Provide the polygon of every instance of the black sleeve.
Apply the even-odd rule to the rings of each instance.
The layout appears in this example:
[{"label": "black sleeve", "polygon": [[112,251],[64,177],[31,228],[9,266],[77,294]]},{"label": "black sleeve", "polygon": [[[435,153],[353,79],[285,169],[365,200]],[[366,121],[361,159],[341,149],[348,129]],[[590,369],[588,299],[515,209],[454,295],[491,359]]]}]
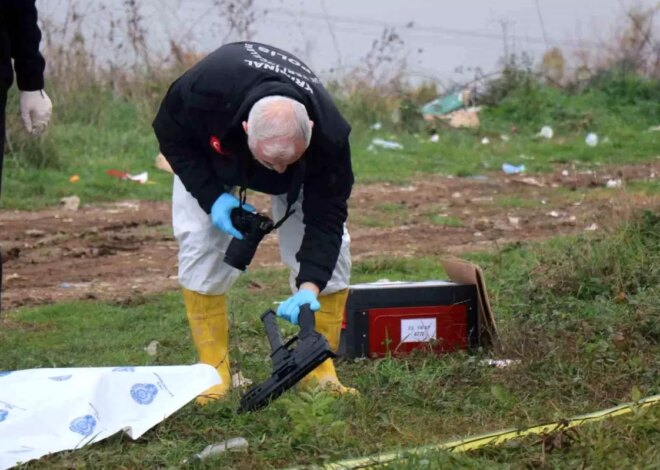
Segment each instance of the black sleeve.
[{"label": "black sleeve", "polygon": [[342,241],[343,227],[348,215],[348,202],[354,181],[351,163],[350,147],[348,141],[334,154],[323,155],[323,158],[332,163],[320,171],[314,171],[305,180],[303,188],[303,206],[305,231],[300,249],[296,256],[300,264],[300,269],[296,282],[297,286],[305,282],[313,282],[322,290],[330,279],[338,259]]},{"label": "black sleeve", "polygon": [[195,143],[193,130],[182,124],[182,120],[176,117],[183,114],[183,106],[177,92],[173,90],[173,85],[163,101],[153,123],[153,127],[159,143],[160,152],[164,155],[175,173],[181,180],[186,189],[196,198],[201,208],[210,214],[212,205],[224,191],[224,187],[214,172],[210,161],[203,154]]},{"label": "black sleeve", "polygon": [[11,55],[14,60],[14,67],[17,79],[18,88],[23,91],[32,91],[44,89],[44,75],[45,61],[39,50],[39,45],[41,38],[41,32],[37,24],[37,11],[34,0],[1,0],[6,3],[5,8],[6,16],[5,21],[10,39],[10,45]]}]

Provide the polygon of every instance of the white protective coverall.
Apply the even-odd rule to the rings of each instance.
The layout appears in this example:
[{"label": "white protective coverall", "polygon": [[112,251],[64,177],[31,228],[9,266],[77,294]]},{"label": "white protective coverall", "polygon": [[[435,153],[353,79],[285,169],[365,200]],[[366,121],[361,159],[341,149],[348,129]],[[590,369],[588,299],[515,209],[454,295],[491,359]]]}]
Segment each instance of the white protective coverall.
[{"label": "white protective coverall", "polygon": [[[232,237],[213,226],[209,215],[199,205],[196,199],[187,191],[179,178],[175,175],[173,187],[173,202],[172,211],[174,235],[179,244],[178,265],[178,279],[181,286],[189,290],[208,295],[221,295],[227,292],[240,275],[241,271],[223,262],[224,254]],[[277,231],[281,257],[282,261],[290,268],[290,284],[293,293],[297,291],[295,281],[300,267],[295,256],[301,245],[304,230],[301,191],[300,195],[292,207],[295,211]],[[349,287],[351,267],[350,246],[350,236],[344,223],[340,253],[331,278],[320,295],[328,295]],[[284,216],[287,206],[287,194],[271,196],[272,219],[276,222]]]}]

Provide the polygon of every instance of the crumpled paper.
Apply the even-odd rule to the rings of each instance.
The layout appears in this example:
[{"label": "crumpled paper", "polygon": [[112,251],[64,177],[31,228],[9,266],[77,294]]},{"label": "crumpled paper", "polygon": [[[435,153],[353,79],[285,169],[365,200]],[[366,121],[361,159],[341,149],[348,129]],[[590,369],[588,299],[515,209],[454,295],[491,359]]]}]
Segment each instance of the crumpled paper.
[{"label": "crumpled paper", "polygon": [[133,367],[33,369],[17,371],[0,371],[0,470],[59,451],[74,449],[102,440],[120,431],[126,432],[131,439],[136,439],[207,389],[222,382],[217,372],[211,365],[197,364],[186,366],[157,366]]}]

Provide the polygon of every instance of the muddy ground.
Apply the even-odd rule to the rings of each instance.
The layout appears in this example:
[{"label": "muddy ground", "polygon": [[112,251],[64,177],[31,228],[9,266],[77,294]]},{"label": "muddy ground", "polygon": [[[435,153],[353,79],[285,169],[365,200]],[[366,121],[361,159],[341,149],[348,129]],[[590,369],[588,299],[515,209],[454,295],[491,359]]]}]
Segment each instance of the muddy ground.
[{"label": "muddy ground", "polygon": [[[636,209],[660,210],[660,198],[628,189],[632,181],[656,181],[660,176],[660,160],[649,164],[601,168],[594,172],[577,172],[569,167],[557,167],[553,174],[514,176],[490,174],[483,178],[420,177],[410,187],[379,184],[354,187],[349,223],[354,261],[383,256],[398,257],[442,254],[495,249],[509,243],[543,239],[561,234],[606,230]],[[177,287],[176,243],[171,235],[169,203],[130,201],[98,205],[84,205],[78,211],[53,209],[36,212],[0,211],[0,246],[4,263],[3,309],[80,299],[96,299],[127,302],[138,296],[171,290]],[[252,266],[280,266],[276,237],[271,235],[261,244]],[[262,195],[250,200],[260,209],[269,208],[268,199]]]}]

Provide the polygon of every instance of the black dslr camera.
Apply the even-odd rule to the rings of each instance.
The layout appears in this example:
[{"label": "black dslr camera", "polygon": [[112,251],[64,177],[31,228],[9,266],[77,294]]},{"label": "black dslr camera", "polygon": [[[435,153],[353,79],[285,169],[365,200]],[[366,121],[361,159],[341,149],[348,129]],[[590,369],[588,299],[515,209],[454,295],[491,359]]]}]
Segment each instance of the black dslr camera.
[{"label": "black dslr camera", "polygon": [[224,262],[237,269],[244,271],[252,260],[256,251],[258,245],[265,235],[271,232],[274,228],[274,223],[270,218],[262,214],[249,212],[239,207],[233,210],[230,215],[233,226],[244,235],[243,241],[236,238],[232,239],[225,253]]}]

